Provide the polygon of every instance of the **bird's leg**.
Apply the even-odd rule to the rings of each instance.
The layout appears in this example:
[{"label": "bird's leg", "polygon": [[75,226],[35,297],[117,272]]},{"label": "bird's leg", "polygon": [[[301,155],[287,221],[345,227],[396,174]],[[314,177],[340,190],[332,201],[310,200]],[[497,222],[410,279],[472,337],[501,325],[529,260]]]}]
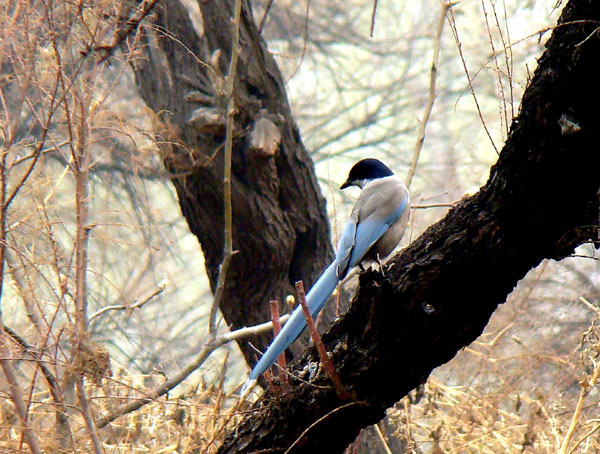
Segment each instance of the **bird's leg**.
[{"label": "bird's leg", "polygon": [[358,265],[361,271],[364,272],[366,271],[361,261],[360,263],[359,261],[359,265]]}]

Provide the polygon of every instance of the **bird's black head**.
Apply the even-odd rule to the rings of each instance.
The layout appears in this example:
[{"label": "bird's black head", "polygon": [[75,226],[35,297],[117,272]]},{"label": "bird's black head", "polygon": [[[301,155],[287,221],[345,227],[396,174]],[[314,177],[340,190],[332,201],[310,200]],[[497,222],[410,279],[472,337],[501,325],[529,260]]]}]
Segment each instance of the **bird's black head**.
[{"label": "bird's black head", "polygon": [[339,189],[343,189],[355,185],[362,188],[365,184],[368,181],[393,175],[393,173],[387,166],[377,159],[372,158],[368,158],[360,161],[355,164],[350,171],[347,179]]}]

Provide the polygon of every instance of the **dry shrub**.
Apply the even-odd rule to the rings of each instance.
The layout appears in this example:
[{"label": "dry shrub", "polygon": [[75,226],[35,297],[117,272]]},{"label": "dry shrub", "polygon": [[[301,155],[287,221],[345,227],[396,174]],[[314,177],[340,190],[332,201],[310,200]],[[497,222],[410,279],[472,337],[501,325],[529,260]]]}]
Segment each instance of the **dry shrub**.
[{"label": "dry shrub", "polygon": [[[193,390],[178,397],[164,397],[147,404],[140,409],[119,418],[98,433],[105,453],[141,452],[150,453],[210,453],[214,451],[224,435],[239,419],[239,411],[233,407],[237,401],[221,388],[200,383]],[[77,402],[69,409],[68,416],[73,438],[73,446],[68,448],[60,445],[54,425],[55,407],[48,392],[39,392],[32,396],[29,422],[35,431],[45,452],[91,452],[90,440],[84,429],[85,424]],[[165,379],[161,376],[151,376],[133,375],[120,367],[112,378],[105,377],[100,384],[87,383],[86,392],[94,414],[99,416],[111,413],[120,405],[132,399],[143,398],[151,389],[145,385]],[[1,399],[0,404],[0,452],[7,453],[28,451],[24,447],[20,432],[16,428],[17,416],[9,399]]]}]

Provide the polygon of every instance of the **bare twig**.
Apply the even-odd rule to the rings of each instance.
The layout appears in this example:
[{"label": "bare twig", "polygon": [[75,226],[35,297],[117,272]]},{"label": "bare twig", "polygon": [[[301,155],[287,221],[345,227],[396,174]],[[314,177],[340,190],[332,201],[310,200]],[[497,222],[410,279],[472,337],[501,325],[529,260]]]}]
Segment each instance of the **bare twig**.
[{"label": "bare twig", "polygon": [[441,37],[447,13],[453,4],[449,2],[441,5],[442,9],[438,23],[434,40],[434,49],[430,73],[430,80],[428,98],[423,117],[420,122],[417,134],[417,140],[406,179],[406,186],[410,187],[412,181],[415,173],[420,154],[424,144],[426,127],[432,111],[436,96],[436,84],[437,72],[441,42]]},{"label": "bare twig", "polygon": [[6,333],[9,336],[27,353],[37,360],[39,366],[49,386],[50,392],[56,404],[62,407],[62,400],[60,395],[60,391],[58,383],[54,375],[42,361],[42,356],[36,348],[28,343],[25,339],[7,326],[3,326]]},{"label": "bare twig", "polygon": [[127,37],[133,32],[138,29],[142,21],[154,8],[158,1],[159,0],[152,0],[142,8],[135,8],[141,13],[136,17],[128,17],[126,21],[122,22],[119,27],[115,30],[112,43],[109,45],[101,45],[93,47],[82,53],[84,57],[88,55],[93,51],[100,53],[100,62],[103,62],[108,59]]},{"label": "bare twig", "polygon": [[[50,98],[50,104],[47,117],[42,129],[42,133],[32,157],[33,159],[28,168],[21,177],[19,182],[15,186],[10,196],[5,194],[2,200],[4,210],[7,210],[9,206],[15,198],[27,180],[31,175],[42,153],[53,117],[54,110],[57,103],[57,96],[59,85],[59,77],[57,74],[57,79],[54,85],[52,94]],[[2,165],[5,173],[10,170],[6,166],[6,162],[3,162]],[[7,153],[3,151],[3,156],[5,159]]]},{"label": "bare twig", "polygon": [[103,452],[102,448],[94,422],[86,393],[85,392],[83,375],[79,374],[76,380],[77,390],[80,405],[87,429],[93,444],[95,454],[102,454]]},{"label": "bare twig", "polygon": [[312,339],[319,354],[323,367],[325,371],[332,381],[338,395],[342,399],[346,399],[350,397],[344,389],[343,385],[326,351],[316,327],[306,301],[304,286],[302,281],[298,281],[295,285],[298,295],[300,304],[307,322],[309,332]]},{"label": "bare twig", "polygon": [[370,31],[370,35],[371,39],[373,37],[375,24],[376,14],[378,2],[378,0],[374,0],[373,5],[372,15],[371,20]]},{"label": "bare twig", "polygon": [[273,3],[273,0],[269,0],[265,9],[265,11],[259,25],[258,29],[258,33],[259,35],[262,34],[264,24],[266,20],[268,14]]},{"label": "bare twig", "polygon": [[223,186],[224,208],[224,240],[223,261],[220,266],[219,275],[214,298],[210,313],[209,324],[209,331],[210,339],[215,340],[217,333],[217,314],[224,292],[227,272],[234,253],[232,243],[232,216],[231,193],[231,162],[235,107],[234,84],[236,77],[237,64],[239,55],[239,37],[241,10],[242,4],[241,0],[236,0],[234,16],[232,23],[233,31],[231,60],[228,75],[225,82],[225,94],[228,99],[227,108],[226,135],[225,141]]},{"label": "bare twig", "polygon": [[[279,309],[279,302],[276,300],[271,300],[270,303],[271,318],[273,323],[273,331],[275,338],[281,330],[280,314]],[[285,351],[277,358],[277,364],[279,365],[280,369],[278,374],[281,382],[284,389],[284,392],[287,391],[288,382],[288,378],[285,370],[287,366],[285,355]]]},{"label": "bare twig", "polygon": [[393,454],[381,430],[378,425],[379,424],[374,424],[374,428],[377,435],[381,442],[386,454]]},{"label": "bare twig", "polygon": [[599,308],[586,299],[586,298],[582,296],[578,298],[580,301],[597,314],[599,314],[600,312],[600,308]]},{"label": "bare twig", "polygon": [[9,387],[9,393],[12,401],[15,407],[21,429],[27,443],[34,454],[42,454],[38,440],[34,433],[29,426],[27,420],[27,410],[24,398],[19,384],[17,378],[15,369],[6,338],[6,333],[0,316],[0,364]]},{"label": "bare twig", "polygon": [[89,323],[91,324],[93,320],[100,316],[109,311],[120,310],[125,310],[132,311],[135,309],[141,308],[143,306],[155,297],[162,293],[166,289],[168,281],[164,280],[159,283],[157,288],[152,291],[149,295],[138,301],[137,301],[130,305],[125,304],[121,305],[113,305],[107,306],[93,313],[89,317]]},{"label": "bare twig", "polygon": [[443,203],[425,204],[413,205],[412,204],[411,209],[419,209],[438,208],[445,208],[447,207],[451,208],[455,206],[459,202],[450,202],[448,203]]},{"label": "bare twig", "polygon": [[485,131],[493,147],[497,154],[499,154],[499,151],[494,141],[488,128],[482,113],[474,88],[471,76],[469,72],[465,58],[462,51],[462,45],[459,37],[453,12],[453,8],[449,8],[450,18],[450,24],[455,40],[459,54],[467,79],[471,94],[473,98],[481,121]]},{"label": "bare twig", "polygon": [[586,373],[580,382],[581,391],[568,429],[563,439],[557,454],[567,454],[567,447],[574,434],[575,430],[578,426],[581,413],[585,399],[596,384],[600,371],[600,364],[594,361],[594,368],[591,377],[588,377]]},{"label": "bare twig", "polygon": [[[491,51],[492,49],[493,59],[502,103],[500,119],[501,117],[501,124],[503,121],[506,133],[508,134],[509,125],[508,114],[504,84],[502,78],[502,72],[498,60],[498,53],[496,52],[490,24],[488,18],[488,13],[485,4],[485,0],[481,0],[482,12],[483,10]],[[496,12],[495,6],[492,1],[492,7],[496,21],[497,27],[503,39]],[[503,42],[503,47],[506,47],[506,43]]]},{"label": "bare twig", "polygon": [[289,80],[293,79],[299,70],[302,65],[304,58],[306,54],[308,37],[308,27],[310,8],[310,0],[306,0],[306,7],[304,19],[305,19],[304,24],[304,29],[303,44],[300,57],[300,61],[294,70],[291,74],[288,79]]},{"label": "bare twig", "polygon": [[[222,339],[222,344],[243,339],[260,334],[264,333],[273,329],[273,325],[271,321],[254,326],[241,328],[231,332],[222,335],[216,340]],[[285,323],[289,318],[290,314],[286,314],[280,318],[280,322]]]},{"label": "bare twig", "polygon": [[[513,67],[514,61],[512,51],[510,33],[508,25],[508,18],[505,0],[503,3],[504,20],[506,28],[506,38],[505,38],[498,16],[494,0],[490,0],[500,38],[503,46],[508,50],[504,52],[504,59],[506,68],[510,97],[510,104],[511,112],[510,116],[511,120],[515,116],[514,107],[514,94]],[[507,124],[507,134],[510,126]]]},{"label": "bare twig", "polygon": [[10,247],[6,252],[6,259],[5,268],[15,283],[18,292],[25,307],[27,316],[32,325],[39,334],[43,333],[46,322],[42,316],[38,306],[33,303],[34,287],[32,276],[28,275],[27,273],[19,272],[17,263],[13,263],[16,257],[19,261],[21,266],[25,269],[24,265],[25,261],[20,254],[14,254]]},{"label": "bare twig", "polygon": [[596,424],[596,425],[582,436],[574,445],[571,449],[568,454],[573,454],[578,447],[595,432],[599,429],[600,429],[600,424]]},{"label": "bare twig", "polygon": [[[266,322],[262,324],[243,328],[224,334],[205,344],[200,352],[193,361],[184,367],[172,377],[149,392],[146,397],[133,400],[125,404],[118,408],[112,413],[103,417],[96,421],[96,426],[100,429],[121,416],[136,410],[165,394],[178,385],[200,366],[211,355],[213,351],[225,344],[258,335],[269,331],[273,329],[273,322]],[[283,322],[288,320],[290,314],[286,314],[279,319]]]},{"label": "bare twig", "polygon": [[353,401],[336,408],[332,410],[328,413],[318,419],[303,431],[293,443],[287,449],[284,453],[285,454],[292,452],[293,448],[299,443],[308,432],[332,415],[344,409],[354,405],[362,405],[362,403],[357,401]]}]

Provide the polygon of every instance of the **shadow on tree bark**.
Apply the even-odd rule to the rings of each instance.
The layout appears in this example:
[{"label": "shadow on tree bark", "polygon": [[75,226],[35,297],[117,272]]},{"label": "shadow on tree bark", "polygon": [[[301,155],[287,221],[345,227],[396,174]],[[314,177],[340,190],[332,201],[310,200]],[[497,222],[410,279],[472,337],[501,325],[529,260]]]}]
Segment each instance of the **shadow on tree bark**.
[{"label": "shadow on tree bark", "polygon": [[597,64],[600,53],[600,4],[592,0],[573,0],[566,5],[523,98],[519,115],[513,122],[509,137],[484,187],[475,195],[464,200],[391,261],[384,274],[367,271],[361,275],[360,288],[348,313],[331,327],[323,339],[342,380],[352,396],[351,400],[339,399],[319,364],[315,349],[311,348],[291,365],[292,373],[304,381],[292,380],[290,392],[281,397],[266,393],[251,413],[224,442],[218,453],[242,452],[297,453],[342,452],[362,428],[381,419],[388,408],[425,380],[434,368],[446,362],[481,334],[491,315],[528,271],[545,259],[559,260],[571,254],[577,246],[585,242],[598,243],[600,168],[600,86],[597,74]]}]

